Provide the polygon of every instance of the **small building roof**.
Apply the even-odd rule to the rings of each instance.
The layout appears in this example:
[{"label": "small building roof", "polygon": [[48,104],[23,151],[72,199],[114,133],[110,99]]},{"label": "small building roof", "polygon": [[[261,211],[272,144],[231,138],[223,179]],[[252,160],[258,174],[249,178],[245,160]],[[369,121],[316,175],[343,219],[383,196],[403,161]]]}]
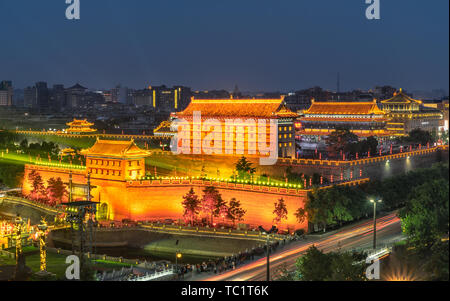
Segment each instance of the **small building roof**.
[{"label": "small building roof", "polygon": [[379,109],[375,101],[373,102],[317,102],[313,101],[311,106],[308,110],[304,111],[304,114],[319,115],[368,115],[385,115],[385,112]]},{"label": "small building roof", "polygon": [[75,89],[80,90],[87,90],[88,88],[82,86],[78,83],[75,84],[75,85],[67,89],[70,90],[77,90]]},{"label": "small building roof", "polygon": [[414,99],[405,94],[401,88],[400,88],[399,92],[395,92],[392,98],[381,101],[381,103],[386,104],[404,104],[415,103],[422,104],[422,102],[423,101]]},{"label": "small building roof", "polygon": [[81,154],[88,156],[95,157],[103,157],[126,158],[140,158],[149,156],[151,153],[138,147],[134,142],[134,140],[127,141],[111,140],[102,140],[98,139],[94,145],[91,148],[82,150]]},{"label": "small building roof", "polygon": [[91,123],[86,120],[87,119],[82,120],[74,119],[73,121],[66,124],[66,125],[71,126],[87,126],[87,127],[95,125],[93,124],[95,123]]},{"label": "small building roof", "polygon": [[[192,117],[194,112],[200,112],[203,117],[215,117],[219,118],[223,117],[240,118],[266,118],[271,119],[281,117],[297,117],[297,114],[284,107],[283,104],[284,99],[283,97],[279,99],[196,99],[192,98],[190,103],[184,111],[176,113],[176,116],[180,118],[188,117]],[[276,115],[280,112],[280,116]]]},{"label": "small building roof", "polygon": [[153,132],[154,134],[165,135],[171,135],[177,133],[177,132],[172,130],[171,127],[171,121],[167,120],[165,121],[163,121]]}]

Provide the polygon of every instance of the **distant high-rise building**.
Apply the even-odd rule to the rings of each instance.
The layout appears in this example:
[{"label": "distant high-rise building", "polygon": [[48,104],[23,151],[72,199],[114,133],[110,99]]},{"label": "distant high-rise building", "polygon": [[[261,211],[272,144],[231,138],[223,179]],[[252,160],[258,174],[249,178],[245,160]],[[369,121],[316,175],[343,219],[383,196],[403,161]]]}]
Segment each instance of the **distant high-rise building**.
[{"label": "distant high-rise building", "polygon": [[116,88],[111,89],[111,101],[113,102],[125,104],[127,103],[128,89],[127,87],[122,87],[120,84],[115,87]]},{"label": "distant high-rise building", "polygon": [[50,95],[51,109],[57,112],[59,112],[64,108],[65,108],[67,104],[66,101],[66,93],[64,87],[64,85],[59,84],[55,85],[54,85],[52,90],[50,91]]},{"label": "distant high-rise building", "polygon": [[149,87],[152,95],[152,105],[156,111],[160,112],[169,113],[178,111],[183,110],[187,107],[190,102],[192,94],[191,89],[187,87],[181,86],[174,86],[173,88],[169,88],[164,85],[161,86]]},{"label": "distant high-rise building", "polygon": [[39,111],[43,111],[47,110],[50,106],[50,92],[47,86],[47,82],[38,82],[32,87],[27,87],[24,91],[24,106],[28,108],[38,109]]},{"label": "distant high-rise building", "polygon": [[71,87],[66,89],[67,105],[68,108],[75,108],[82,105],[83,104],[84,96],[86,92],[87,88],[84,87],[77,83],[77,84]]},{"label": "distant high-rise building", "polygon": [[192,96],[196,99],[229,99],[231,98],[231,94],[228,91],[224,90],[214,90],[210,91],[196,91],[192,92]]},{"label": "distant high-rise building", "polygon": [[0,106],[11,106],[13,103],[13,91],[12,82],[10,81],[1,81],[0,84]]},{"label": "distant high-rise building", "polygon": [[46,82],[38,82],[35,84],[36,90],[36,108],[40,110],[40,111],[44,111],[48,109],[50,105],[50,96],[48,87]]},{"label": "distant high-rise building", "polygon": [[148,89],[144,89],[142,90],[137,90],[133,92],[132,97],[132,104],[139,107],[146,106],[153,106],[153,94],[152,90]]},{"label": "distant high-rise building", "polygon": [[33,87],[28,87],[24,89],[24,107],[29,108],[37,107],[36,106],[36,102],[37,104],[36,97],[36,89],[33,85]]}]

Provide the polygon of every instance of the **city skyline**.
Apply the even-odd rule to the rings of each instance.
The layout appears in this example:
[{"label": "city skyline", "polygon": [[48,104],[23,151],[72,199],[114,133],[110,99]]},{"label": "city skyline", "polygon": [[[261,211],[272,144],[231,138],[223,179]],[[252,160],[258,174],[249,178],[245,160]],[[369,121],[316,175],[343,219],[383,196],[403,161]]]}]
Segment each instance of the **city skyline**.
[{"label": "city skyline", "polygon": [[[77,82],[98,88],[114,87],[118,82],[131,88],[141,88],[150,85],[182,85],[191,87],[195,90],[221,89],[232,90],[237,83],[241,91],[291,91],[316,86],[335,91],[339,71],[341,92],[356,89],[368,90],[376,85],[390,84],[411,91],[444,89],[448,94],[448,17],[448,2],[442,1],[432,6],[416,1],[383,2],[381,20],[366,20],[364,12],[367,6],[363,1],[341,4],[330,1],[301,3],[286,2],[273,8],[268,2],[256,6],[253,1],[212,4],[207,2],[192,7],[178,0],[171,5],[158,1],[150,3],[109,1],[105,3],[82,2],[81,20],[67,21],[64,16],[65,1],[53,1],[49,3],[37,3],[23,0],[20,6],[15,2],[0,3],[0,24],[16,24],[2,35],[10,42],[3,45],[1,53],[8,58],[0,69],[0,78],[12,80],[15,87],[24,88],[40,81],[70,85]],[[308,30],[313,22],[315,30]]]}]

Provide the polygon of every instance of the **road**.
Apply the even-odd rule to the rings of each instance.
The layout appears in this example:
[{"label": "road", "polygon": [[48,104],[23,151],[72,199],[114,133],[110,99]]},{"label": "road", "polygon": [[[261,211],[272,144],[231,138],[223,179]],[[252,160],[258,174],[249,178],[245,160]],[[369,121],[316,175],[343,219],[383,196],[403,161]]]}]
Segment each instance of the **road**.
[{"label": "road", "polygon": [[[326,252],[341,250],[364,249],[370,249],[373,242],[373,221],[368,220],[352,226],[348,226],[341,230],[319,236],[313,236],[304,241],[298,241],[290,244],[283,249],[279,249],[278,251],[271,255],[270,262],[271,273],[283,265],[287,265],[287,267],[293,267],[297,258],[303,254],[310,246],[314,245],[319,249]],[[249,263],[231,271],[218,275],[213,274],[205,275],[193,280],[216,281],[262,281],[266,280],[266,257],[265,257]],[[377,219],[377,246],[382,246],[393,241],[402,239],[400,220],[395,213],[392,213]]]}]

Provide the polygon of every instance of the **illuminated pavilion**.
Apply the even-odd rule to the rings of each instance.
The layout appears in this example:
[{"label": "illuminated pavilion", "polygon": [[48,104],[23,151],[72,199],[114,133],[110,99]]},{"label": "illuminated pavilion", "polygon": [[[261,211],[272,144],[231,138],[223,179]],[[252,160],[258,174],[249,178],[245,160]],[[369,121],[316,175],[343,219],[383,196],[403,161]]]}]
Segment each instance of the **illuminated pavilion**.
[{"label": "illuminated pavilion", "polygon": [[[246,120],[255,120],[256,124],[261,120],[265,120],[267,125],[266,132],[266,143],[270,144],[270,121],[276,121],[278,125],[277,141],[278,147],[278,157],[287,158],[295,158],[295,152],[294,120],[298,117],[298,114],[291,111],[285,106],[283,97],[279,99],[198,99],[191,98],[191,102],[185,110],[174,114],[174,117],[188,121],[191,125],[191,145],[192,153],[205,153],[204,146],[201,151],[194,146],[203,144],[200,144],[208,133],[200,124],[207,119],[213,119],[217,120],[222,124],[223,132],[221,143],[214,143],[210,145],[211,153],[238,155],[236,154],[263,156],[258,150],[254,153],[248,151],[255,148],[256,142],[256,138],[259,133],[256,126],[248,126]],[[237,127],[245,128],[245,134],[241,137],[235,137],[235,132]],[[195,112],[201,112],[201,121],[192,120]],[[234,126],[228,126],[225,124],[231,120]],[[233,142],[227,141],[232,136]],[[196,133],[201,131],[201,136]],[[232,151],[226,152],[227,149]]]},{"label": "illuminated pavilion", "polygon": [[400,136],[408,134],[412,129],[419,128],[429,131],[436,131],[439,127],[439,123],[443,116],[442,112],[440,110],[432,108],[424,107],[422,101],[414,99],[405,94],[401,88],[399,92],[395,92],[392,98],[381,101],[383,108],[390,120],[387,124],[387,129],[395,135]]},{"label": "illuminated pavilion", "polygon": [[74,119],[73,121],[66,124],[69,128],[65,130],[67,133],[72,134],[91,134],[97,132],[97,130],[92,128],[91,128],[94,124],[89,122],[86,120],[80,120]]},{"label": "illuminated pavilion", "polygon": [[306,136],[318,138],[322,136],[327,136],[337,128],[341,128],[348,129],[359,137],[363,138],[371,136],[383,138],[391,134],[386,128],[386,124],[388,121],[388,117],[385,112],[379,109],[375,100],[371,102],[317,102],[312,99],[312,105],[308,110],[304,111],[303,115],[296,124],[297,132],[300,136]]},{"label": "illuminated pavilion", "polygon": [[153,134],[154,136],[161,137],[171,137],[175,136],[176,132],[171,129],[171,121],[169,120],[164,120],[166,121],[162,121],[160,125],[154,129]]},{"label": "illuminated pavilion", "polygon": [[88,173],[90,173],[92,178],[97,178],[105,180],[111,180],[122,181],[133,180],[145,176],[145,157],[149,156],[151,153],[138,147],[133,141],[103,140],[98,139],[93,147],[81,151],[81,154],[86,155],[86,169]]}]

